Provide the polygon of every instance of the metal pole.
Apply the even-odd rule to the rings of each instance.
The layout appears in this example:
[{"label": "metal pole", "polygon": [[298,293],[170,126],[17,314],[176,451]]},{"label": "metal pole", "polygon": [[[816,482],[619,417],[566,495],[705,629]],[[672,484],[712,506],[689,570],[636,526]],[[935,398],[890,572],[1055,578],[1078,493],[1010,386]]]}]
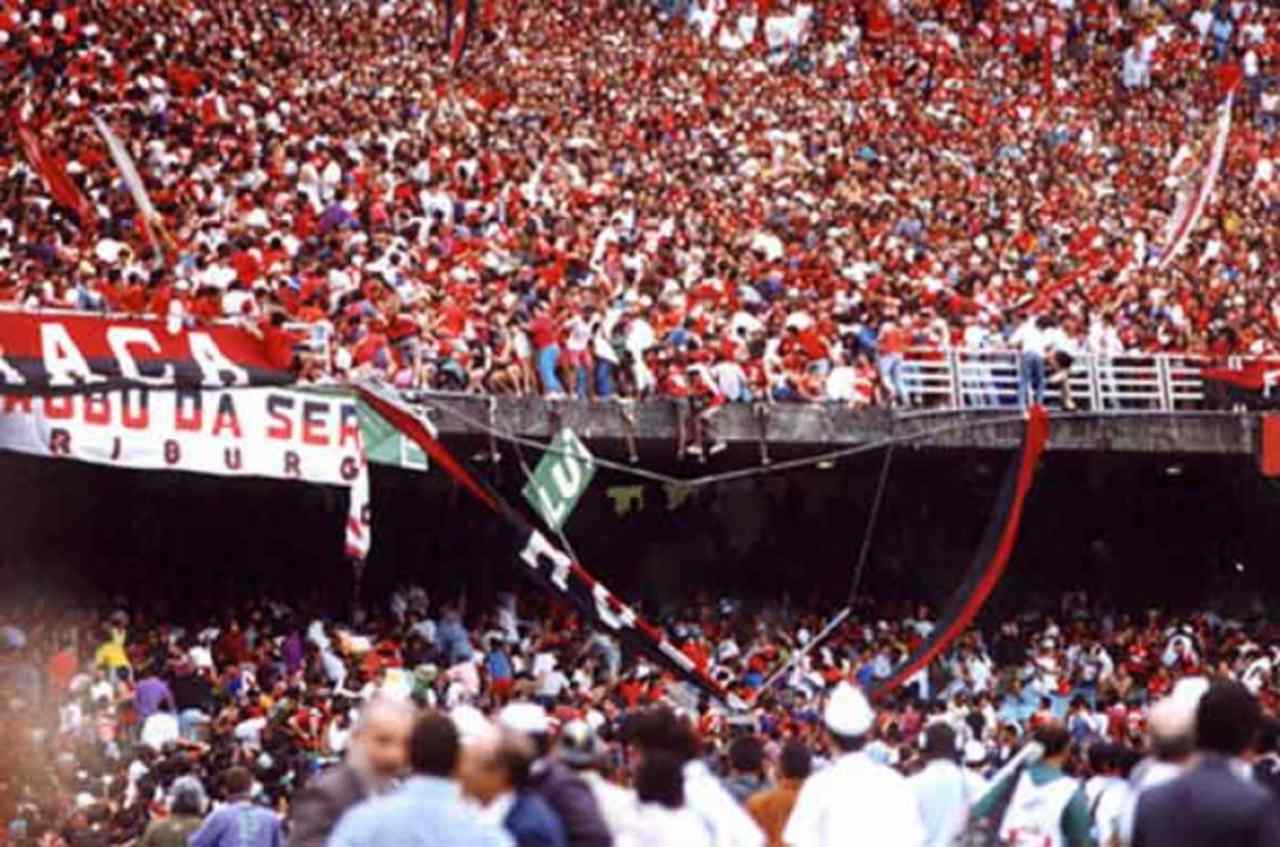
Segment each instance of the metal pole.
[{"label": "metal pole", "polygon": [[767,691],[776,680],[786,673],[802,658],[810,652],[825,639],[848,618],[852,611],[850,607],[846,606],[815,636],[805,645],[791,656],[787,661],[765,680],[760,689],[762,691]]}]

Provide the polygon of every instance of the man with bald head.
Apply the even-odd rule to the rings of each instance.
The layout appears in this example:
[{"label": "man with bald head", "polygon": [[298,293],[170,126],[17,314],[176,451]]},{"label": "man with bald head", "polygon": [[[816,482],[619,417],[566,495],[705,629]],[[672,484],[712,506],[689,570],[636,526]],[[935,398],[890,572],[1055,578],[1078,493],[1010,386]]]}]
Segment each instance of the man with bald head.
[{"label": "man with bald head", "polygon": [[408,764],[408,744],[417,712],[410,702],[381,697],[369,702],[362,708],[350,738],[345,761],[311,780],[294,799],[289,847],[323,847],[338,821],[348,809],[368,798],[384,793],[392,787],[396,778],[403,774]]},{"label": "man with bald head", "polygon": [[1142,791],[1173,780],[1182,774],[1190,762],[1194,752],[1195,740],[1195,715],[1199,697],[1168,697],[1154,704],[1148,715],[1147,733],[1152,754],[1135,768],[1130,778],[1135,791]]}]

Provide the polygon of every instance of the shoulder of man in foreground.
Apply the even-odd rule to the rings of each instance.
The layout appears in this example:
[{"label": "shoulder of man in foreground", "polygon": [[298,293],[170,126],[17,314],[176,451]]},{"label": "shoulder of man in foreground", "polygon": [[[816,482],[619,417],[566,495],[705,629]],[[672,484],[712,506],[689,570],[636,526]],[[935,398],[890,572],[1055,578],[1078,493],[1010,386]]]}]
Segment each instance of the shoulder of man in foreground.
[{"label": "shoulder of man in foreground", "polygon": [[381,823],[385,822],[387,812],[394,810],[399,804],[395,795],[363,801],[347,810],[339,819],[326,843],[331,847],[363,845],[374,843]]},{"label": "shoulder of man in foreground", "polygon": [[289,839],[289,847],[319,847],[345,808],[350,807],[362,800],[364,793],[357,777],[346,764],[338,764],[322,772],[309,781],[294,797],[291,804],[293,826]]},{"label": "shoulder of man in foreground", "polygon": [[1169,817],[1177,817],[1179,809],[1187,809],[1186,798],[1194,792],[1199,805],[1222,803],[1235,811],[1232,817],[1241,824],[1240,831],[1248,840],[1238,842],[1247,847],[1260,847],[1280,844],[1280,805],[1273,794],[1263,786],[1242,780],[1226,772],[1207,772],[1194,768],[1175,779],[1143,791],[1138,798],[1135,816],[1133,845],[1154,846],[1152,838],[1161,834],[1157,822],[1164,822],[1167,827]]},{"label": "shoulder of man in foreground", "polygon": [[519,797],[509,813],[505,822],[506,827],[517,839],[521,845],[538,845],[538,847],[563,847],[568,842],[564,827],[560,819],[546,802],[534,792],[524,792]]},{"label": "shoulder of man in foreground", "polygon": [[403,789],[395,793],[363,802],[352,808],[342,816],[327,842],[327,847],[380,847],[384,845],[411,845],[415,843],[407,832],[392,831],[399,825],[417,826],[430,834],[428,844],[449,845],[465,845],[469,847],[510,847],[513,841],[503,828],[485,822],[459,801],[433,807],[424,806],[420,798],[406,794]]}]

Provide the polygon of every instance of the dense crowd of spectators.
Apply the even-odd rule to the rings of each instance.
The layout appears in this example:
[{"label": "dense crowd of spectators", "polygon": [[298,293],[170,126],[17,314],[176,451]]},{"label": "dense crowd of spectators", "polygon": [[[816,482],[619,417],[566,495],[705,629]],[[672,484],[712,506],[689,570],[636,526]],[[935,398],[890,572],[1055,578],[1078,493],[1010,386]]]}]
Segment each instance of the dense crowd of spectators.
[{"label": "dense crowd of spectators", "polygon": [[[530,765],[555,749],[567,764],[592,775],[617,843],[680,843],[617,832],[651,825],[677,832],[687,821],[617,823],[630,803],[662,795],[663,774],[635,769],[635,747],[673,751],[685,766],[741,802],[760,827],[777,835],[805,776],[830,759],[831,693],[850,683],[870,689],[932,629],[929,613],[867,604],[816,649],[797,655],[823,624],[820,615],[790,611],[747,612],[729,600],[700,602],[666,616],[680,649],[752,705],[734,713],[691,692],[652,662],[624,651],[612,637],[531,596],[504,596],[494,610],[467,610],[462,602],[432,603],[420,588],[396,592],[387,611],[354,624],[310,617],[280,601],[260,601],[213,620],[165,621],[123,607],[105,617],[86,610],[22,609],[0,618],[0,726],[0,845],[97,845],[130,843],[150,830],[195,833],[205,812],[247,802],[263,810],[260,824],[278,837],[291,825],[296,844],[324,844],[311,829],[335,780],[316,775],[343,757],[375,784],[403,774],[414,706],[451,716],[464,755],[448,769],[479,807],[527,783]],[[1209,611],[1185,616],[1103,613],[1075,594],[1050,614],[1029,612],[990,631],[974,629],[928,671],[879,702],[864,726],[866,756],[909,775],[924,771],[936,759],[967,766],[975,791],[1037,731],[1062,738],[1060,763],[1065,772],[1119,786],[1144,754],[1170,757],[1169,768],[1186,760],[1195,693],[1212,677],[1240,682],[1271,717],[1280,707],[1275,625],[1265,618],[1233,619]],[[1278,772],[1276,724],[1267,723],[1247,758],[1263,781]],[[1125,790],[1107,800],[1096,825],[1120,828],[1130,812]],[[376,819],[354,822],[341,844],[388,843],[362,839]],[[691,807],[708,801],[706,790],[684,786]],[[763,682],[790,657],[797,661],[767,688]],[[654,729],[655,705],[675,724]]]},{"label": "dense crowd of spectators", "polygon": [[[373,373],[401,385],[488,392],[834,401],[856,405],[907,401],[899,355],[910,347],[1004,348],[1029,317],[1055,329],[1062,352],[1175,351],[1212,356],[1274,353],[1280,324],[1277,235],[1280,11],[1258,2],[835,0],[526,2],[486,0],[458,64],[445,44],[442,5],[404,0],[168,3],[103,0],[0,0],[0,104],[9,125],[29,128],[49,169],[67,173],[85,201],[77,211],[57,202],[10,132],[0,142],[0,300],[200,321],[227,317],[306,326],[296,363],[307,378]],[[1164,270],[1154,268],[1177,196],[1197,177],[1217,103],[1238,82],[1233,126],[1220,181],[1186,250]],[[140,215],[90,118],[102,116],[132,151],[158,216]]]}]

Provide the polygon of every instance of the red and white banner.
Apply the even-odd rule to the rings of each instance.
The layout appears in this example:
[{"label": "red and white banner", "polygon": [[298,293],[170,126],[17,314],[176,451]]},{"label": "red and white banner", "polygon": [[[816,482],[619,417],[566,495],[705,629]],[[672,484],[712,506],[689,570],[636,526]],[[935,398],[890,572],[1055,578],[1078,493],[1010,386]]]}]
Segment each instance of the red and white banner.
[{"label": "red and white banner", "polygon": [[1199,149],[1192,151],[1179,162],[1175,162],[1175,177],[1181,180],[1176,208],[1169,220],[1162,241],[1162,250],[1157,269],[1163,269],[1182,251],[1199,220],[1215,185],[1224,157],[1231,125],[1233,94],[1228,94],[1220,106],[1214,127],[1200,143]]},{"label": "red and white banner", "polygon": [[92,228],[96,223],[96,214],[92,205],[67,174],[64,157],[43,149],[34,131],[11,115],[10,119],[17,123],[17,136],[27,161],[39,175],[50,195],[54,200],[76,214],[82,228]]},{"label": "red and white banner", "polygon": [[286,385],[295,379],[288,366],[292,343],[287,337],[262,339],[243,329],[229,326],[210,326],[172,331],[166,323],[154,320],[108,318],[90,314],[0,311],[0,393],[35,393],[114,388],[123,386],[213,388],[258,385]]},{"label": "red and white banner", "polygon": [[347,555],[363,559],[370,547],[369,484],[355,398],[272,388],[220,390],[131,388],[46,395],[12,394],[0,396],[0,449],[40,456],[69,459],[128,468],[287,479],[349,488],[350,504],[346,530]]},{"label": "red and white banner", "polygon": [[99,115],[91,115],[94,123],[134,200],[139,212],[141,222],[148,240],[157,250],[161,249],[155,235],[153,226],[159,221],[159,217],[149,197],[142,179],[133,161],[124,144],[112,131]]}]

